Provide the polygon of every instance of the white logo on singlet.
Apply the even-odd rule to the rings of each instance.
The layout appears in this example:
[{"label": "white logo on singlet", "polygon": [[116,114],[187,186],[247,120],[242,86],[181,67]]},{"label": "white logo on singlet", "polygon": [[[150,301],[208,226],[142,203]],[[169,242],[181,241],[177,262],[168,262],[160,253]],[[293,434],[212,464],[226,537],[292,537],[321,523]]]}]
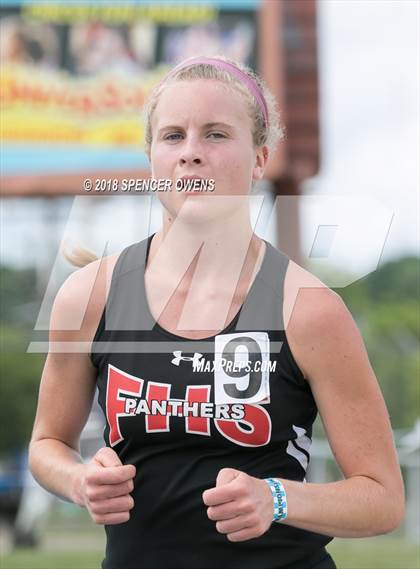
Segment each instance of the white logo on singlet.
[{"label": "white logo on singlet", "polygon": [[188,356],[182,356],[182,351],[178,350],[172,352],[175,357],[171,360],[171,363],[179,367],[181,359],[183,361],[190,361],[192,362],[192,366],[194,369],[203,356],[203,354],[199,353],[194,353],[194,357]]}]

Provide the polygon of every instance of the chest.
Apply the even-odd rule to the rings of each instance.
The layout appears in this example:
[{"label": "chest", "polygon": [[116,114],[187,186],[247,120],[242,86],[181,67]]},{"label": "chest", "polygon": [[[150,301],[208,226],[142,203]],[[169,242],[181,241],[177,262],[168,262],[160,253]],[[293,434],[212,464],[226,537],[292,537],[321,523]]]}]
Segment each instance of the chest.
[{"label": "chest", "polygon": [[162,279],[156,280],[145,272],[145,292],[150,313],[160,326],[171,333],[190,339],[200,339],[215,335],[225,329],[232,321],[244,302],[251,284],[250,279],[240,279],[237,285],[233,290],[222,284],[212,283],[204,283],[198,287],[192,286],[192,279],[187,274],[177,286]]}]

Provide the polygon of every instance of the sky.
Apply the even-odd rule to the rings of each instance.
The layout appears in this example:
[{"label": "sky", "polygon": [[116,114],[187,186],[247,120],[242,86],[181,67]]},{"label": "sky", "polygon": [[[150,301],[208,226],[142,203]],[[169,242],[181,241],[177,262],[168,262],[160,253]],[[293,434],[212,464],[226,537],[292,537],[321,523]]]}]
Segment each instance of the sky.
[{"label": "sky", "polygon": [[[365,226],[372,218],[383,233],[388,225],[389,231],[379,240],[382,244],[381,261],[408,253],[419,254],[419,123],[419,56],[420,52],[419,39],[420,3],[413,0],[320,0],[319,5],[319,45],[322,142],[322,165],[318,176],[305,184],[305,194],[309,196],[342,196],[344,205],[347,198],[360,198],[359,206],[363,224],[361,232],[364,237],[370,232]],[[353,250],[357,251],[358,261],[363,268],[378,259],[378,240],[376,235],[366,242],[357,239],[359,218],[353,219],[354,233]],[[311,225],[303,223],[303,229]]]},{"label": "sky", "polygon": [[[382,262],[406,254],[419,254],[419,158],[420,154],[419,141],[419,36],[420,4],[415,0],[319,0],[319,71],[322,163],[319,174],[305,183],[300,207],[302,219],[302,245],[307,255],[315,249],[324,251],[329,259],[313,259],[314,271],[330,262],[362,275],[375,269]],[[39,216],[39,228],[31,238],[24,240],[27,213],[18,220],[21,201],[8,200],[2,207],[3,216],[8,219],[0,252],[3,262],[23,263],[28,253],[26,243],[39,241],[39,252],[52,226]],[[71,205],[57,206],[65,218]],[[42,201],[32,206],[34,211],[42,209]],[[320,237],[314,245],[314,234]],[[320,224],[323,232],[316,232]],[[59,225],[58,232],[65,229]]]}]

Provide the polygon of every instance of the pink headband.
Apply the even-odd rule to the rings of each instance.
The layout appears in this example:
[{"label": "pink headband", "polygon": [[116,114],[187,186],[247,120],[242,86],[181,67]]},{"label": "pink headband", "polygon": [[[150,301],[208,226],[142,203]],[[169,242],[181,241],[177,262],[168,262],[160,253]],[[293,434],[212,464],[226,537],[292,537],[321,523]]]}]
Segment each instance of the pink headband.
[{"label": "pink headband", "polygon": [[180,70],[186,67],[199,64],[207,64],[223,70],[227,72],[244,84],[245,84],[249,91],[255,98],[263,115],[266,125],[268,125],[268,111],[265,98],[259,86],[253,79],[240,69],[234,65],[228,62],[214,58],[204,57],[198,57],[180,63],[169,72],[166,79],[172,76]]}]

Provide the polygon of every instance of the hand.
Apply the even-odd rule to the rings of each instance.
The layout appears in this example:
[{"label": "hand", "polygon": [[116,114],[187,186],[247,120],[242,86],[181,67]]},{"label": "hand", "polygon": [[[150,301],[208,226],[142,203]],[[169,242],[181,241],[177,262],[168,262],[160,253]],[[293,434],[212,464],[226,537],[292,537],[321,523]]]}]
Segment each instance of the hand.
[{"label": "hand", "polygon": [[84,463],[80,483],[80,490],[82,505],[86,507],[91,517],[95,523],[108,525],[124,523],[128,521],[130,517],[129,511],[134,507],[134,500],[130,494],[134,487],[133,479],[137,471],[134,465],[123,465],[115,451],[108,447],[99,449],[88,465]]},{"label": "hand", "polygon": [[206,513],[210,519],[216,522],[216,528],[219,533],[226,534],[227,539],[232,542],[249,540],[260,536],[266,532],[271,525],[273,518],[273,498],[270,488],[264,480],[253,477],[241,471],[230,468],[224,468],[219,471],[216,481],[216,487],[203,492],[202,497],[205,505],[209,506]]}]

